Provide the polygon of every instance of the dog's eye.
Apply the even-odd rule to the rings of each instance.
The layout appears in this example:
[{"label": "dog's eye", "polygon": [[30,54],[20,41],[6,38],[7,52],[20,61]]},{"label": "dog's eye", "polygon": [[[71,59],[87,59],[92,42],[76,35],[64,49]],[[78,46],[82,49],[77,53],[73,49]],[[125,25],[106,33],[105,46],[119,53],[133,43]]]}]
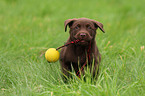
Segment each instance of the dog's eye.
[{"label": "dog's eye", "polygon": [[92,29],[89,25],[88,28],[88,29]]},{"label": "dog's eye", "polygon": [[77,25],[75,28],[76,30],[80,28],[78,27]]},{"label": "dog's eye", "polygon": [[92,27],[88,24],[86,25],[87,29],[92,29]]}]

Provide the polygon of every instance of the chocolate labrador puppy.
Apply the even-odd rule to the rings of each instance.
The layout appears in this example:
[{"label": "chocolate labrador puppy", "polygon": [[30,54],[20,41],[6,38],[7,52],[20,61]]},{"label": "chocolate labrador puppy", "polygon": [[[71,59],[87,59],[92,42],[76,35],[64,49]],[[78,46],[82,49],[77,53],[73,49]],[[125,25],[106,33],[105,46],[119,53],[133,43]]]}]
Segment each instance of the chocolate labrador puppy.
[{"label": "chocolate labrador puppy", "polygon": [[[96,76],[98,74],[99,68],[99,64],[101,60],[101,56],[97,47],[95,39],[96,34],[96,30],[99,28],[102,32],[105,32],[103,28],[103,24],[97,21],[85,18],[81,18],[77,19],[76,18],[74,19],[69,19],[64,22],[65,27],[65,31],[67,31],[67,26],[69,26],[70,30],[70,32],[69,30],[70,35],[66,43],[68,43],[76,40],[80,40],[79,42],[72,44],[68,45],[70,46],[63,47],[60,53],[60,60],[61,67],[64,77],[69,76],[70,76],[70,73],[68,72],[72,71],[72,67],[78,76],[80,77],[80,73],[83,74],[84,74],[84,70],[83,70],[85,66],[89,66],[91,73],[93,70],[93,76]],[[93,67],[92,69],[92,65],[94,65]]]}]

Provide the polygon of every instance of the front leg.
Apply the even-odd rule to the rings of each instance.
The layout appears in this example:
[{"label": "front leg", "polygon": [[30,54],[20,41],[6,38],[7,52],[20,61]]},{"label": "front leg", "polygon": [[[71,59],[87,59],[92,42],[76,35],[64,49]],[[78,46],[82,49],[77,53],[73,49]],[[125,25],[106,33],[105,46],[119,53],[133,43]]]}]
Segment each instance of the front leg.
[{"label": "front leg", "polygon": [[90,67],[93,72],[92,73],[93,77],[96,78],[98,77],[99,71],[99,65],[101,61],[101,55],[99,54],[97,55],[95,55],[94,62],[95,63],[90,65],[92,66]]},{"label": "front leg", "polygon": [[99,73],[99,64],[96,60],[94,65],[93,72],[93,77],[97,78],[97,77]]},{"label": "front leg", "polygon": [[64,75],[62,76],[64,81],[68,80],[67,79],[70,75],[70,73],[69,73],[71,70],[71,64],[67,62],[61,61],[60,61],[62,73]]}]

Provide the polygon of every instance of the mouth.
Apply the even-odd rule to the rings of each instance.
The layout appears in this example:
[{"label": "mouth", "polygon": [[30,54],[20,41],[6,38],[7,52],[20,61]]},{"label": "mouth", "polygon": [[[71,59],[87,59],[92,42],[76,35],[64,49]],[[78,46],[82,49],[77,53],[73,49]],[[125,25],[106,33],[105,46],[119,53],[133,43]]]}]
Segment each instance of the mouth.
[{"label": "mouth", "polygon": [[80,40],[80,42],[85,43],[83,42],[88,42],[84,40]]},{"label": "mouth", "polygon": [[89,38],[87,37],[82,38],[78,37],[74,37],[75,40],[80,40],[80,42],[85,43],[83,42],[88,42],[92,40],[92,37]]},{"label": "mouth", "polygon": [[93,38],[86,38],[88,37],[82,38],[78,37],[74,37],[75,40],[79,40],[78,45],[88,45],[89,43],[92,39]]},{"label": "mouth", "polygon": [[78,45],[83,45],[84,46],[88,45],[88,41],[87,40],[81,39],[78,43]]}]

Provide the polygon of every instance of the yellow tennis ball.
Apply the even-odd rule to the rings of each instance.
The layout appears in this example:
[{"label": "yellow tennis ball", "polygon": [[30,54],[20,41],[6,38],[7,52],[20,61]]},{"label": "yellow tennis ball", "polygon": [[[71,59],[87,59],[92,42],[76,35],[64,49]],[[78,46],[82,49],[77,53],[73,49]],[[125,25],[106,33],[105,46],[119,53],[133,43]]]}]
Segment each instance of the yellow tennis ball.
[{"label": "yellow tennis ball", "polygon": [[49,48],[45,53],[45,57],[48,62],[55,62],[59,59],[59,55],[60,55],[58,51],[54,48]]}]

